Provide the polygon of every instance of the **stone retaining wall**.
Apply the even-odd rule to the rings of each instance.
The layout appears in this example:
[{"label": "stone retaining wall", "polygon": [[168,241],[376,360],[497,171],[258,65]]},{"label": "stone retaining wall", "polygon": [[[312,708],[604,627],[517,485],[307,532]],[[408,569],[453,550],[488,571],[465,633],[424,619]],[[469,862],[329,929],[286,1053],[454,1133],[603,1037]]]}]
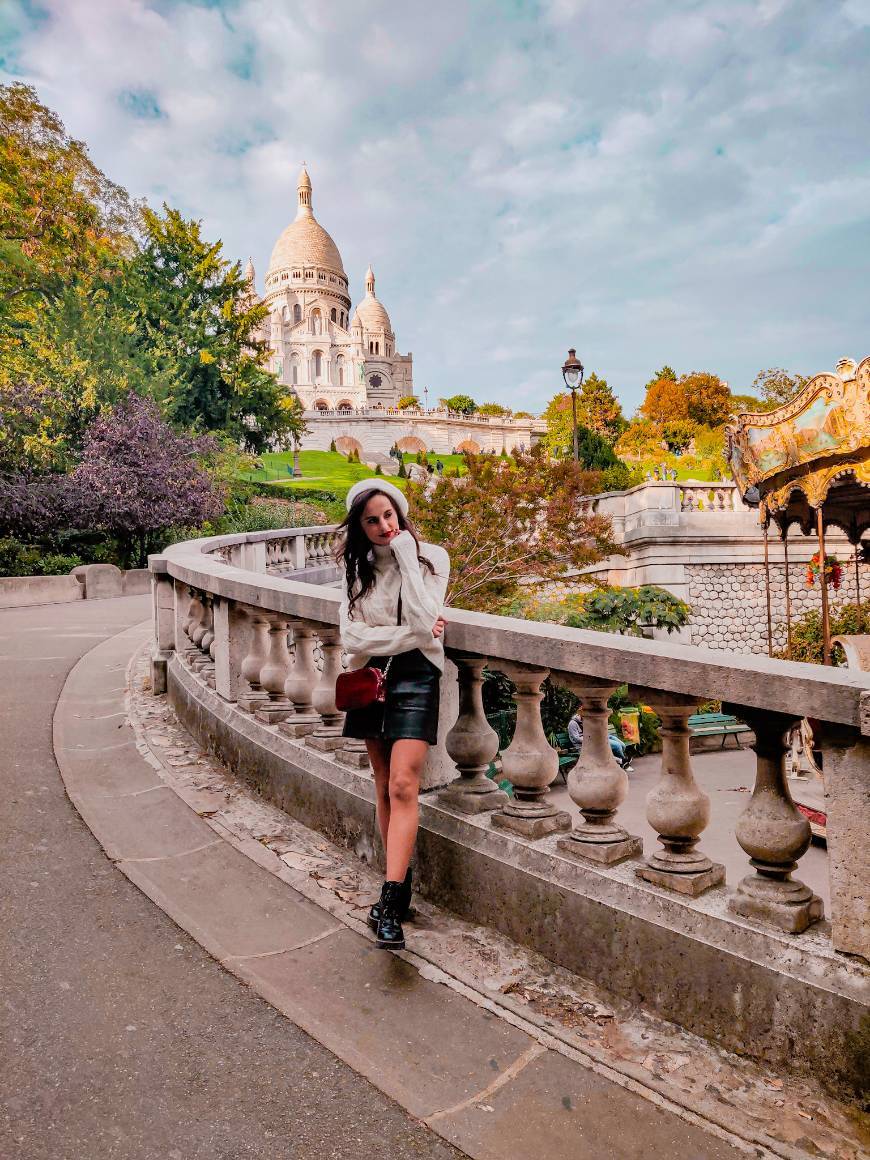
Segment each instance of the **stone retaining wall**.
[{"label": "stone retaining wall", "polygon": [[[720,564],[686,564],[685,571],[688,590],[686,598],[694,611],[690,625],[691,643],[715,649],[764,654],[767,650],[767,617],[765,571],[763,564],[748,563]],[[818,581],[811,587],[806,584],[806,564],[789,563],[789,582],[793,622],[811,609],[821,612],[821,593]],[[771,564],[771,611],[774,630],[774,650],[783,650],[787,644],[785,570],[784,564]],[[844,572],[840,590],[829,589],[832,608],[856,599],[854,560],[848,561],[841,556]],[[862,564],[860,582],[862,599],[870,599],[870,566]]]}]

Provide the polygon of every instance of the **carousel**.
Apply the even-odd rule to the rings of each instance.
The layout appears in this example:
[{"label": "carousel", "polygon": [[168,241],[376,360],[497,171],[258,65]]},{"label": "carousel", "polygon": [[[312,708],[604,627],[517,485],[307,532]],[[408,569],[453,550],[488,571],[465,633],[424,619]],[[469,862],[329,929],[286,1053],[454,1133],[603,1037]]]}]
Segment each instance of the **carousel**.
[{"label": "carousel", "polygon": [[[831,635],[831,591],[839,590],[846,568],[854,568],[855,602],[860,610],[862,603],[860,564],[868,559],[862,540],[870,524],[870,356],[858,364],[852,359],[841,359],[834,373],[816,374],[793,400],[769,412],[740,414],[726,429],[728,461],[744,502],[757,507],[764,536],[764,554],[767,594],[768,653],[773,654],[769,545],[770,528],[773,524],[782,543],[785,580],[787,656],[792,654],[792,609],[788,546],[790,530],[796,525],[802,535],[816,537],[818,548],[807,570],[807,584],[819,586],[824,664],[843,662],[850,667],[870,670],[870,635]],[[826,541],[832,528],[843,532],[854,553],[845,564],[827,552]],[[812,771],[821,777],[820,758],[812,743],[812,722],[805,722],[802,728],[803,754]],[[824,835],[824,814],[808,805],[797,804],[809,817],[815,833]]]}]

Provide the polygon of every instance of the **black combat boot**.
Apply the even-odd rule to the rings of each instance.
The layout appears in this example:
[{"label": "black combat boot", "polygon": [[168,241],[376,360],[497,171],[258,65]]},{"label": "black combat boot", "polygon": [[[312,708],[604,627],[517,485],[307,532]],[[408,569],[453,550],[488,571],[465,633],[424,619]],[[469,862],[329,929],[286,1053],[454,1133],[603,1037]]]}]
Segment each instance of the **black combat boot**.
[{"label": "black combat boot", "polygon": [[[415,909],[410,905],[412,894],[412,871],[409,867],[402,885],[402,908],[400,914],[400,921],[405,922],[409,921],[415,916]],[[381,907],[380,901],[376,901],[372,906],[367,917],[368,924],[373,931],[377,931],[380,919]]]},{"label": "black combat boot", "polygon": [[386,881],[382,889],[380,904],[380,918],[377,930],[377,946],[382,949],[400,950],[406,947],[401,923],[404,883],[398,882]]}]

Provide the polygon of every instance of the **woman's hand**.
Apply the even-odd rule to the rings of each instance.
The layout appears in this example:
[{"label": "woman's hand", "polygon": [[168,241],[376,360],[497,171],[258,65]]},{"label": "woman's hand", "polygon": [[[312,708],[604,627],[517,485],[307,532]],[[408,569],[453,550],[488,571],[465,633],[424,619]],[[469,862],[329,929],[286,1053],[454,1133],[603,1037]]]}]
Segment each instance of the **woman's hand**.
[{"label": "woman's hand", "polygon": [[392,549],[397,543],[400,547],[404,543],[410,543],[414,544],[414,540],[410,533],[405,529],[398,529],[391,537],[388,546]]},{"label": "woman's hand", "polygon": [[433,637],[437,639],[443,634],[447,622],[444,617],[438,617],[432,629]]}]

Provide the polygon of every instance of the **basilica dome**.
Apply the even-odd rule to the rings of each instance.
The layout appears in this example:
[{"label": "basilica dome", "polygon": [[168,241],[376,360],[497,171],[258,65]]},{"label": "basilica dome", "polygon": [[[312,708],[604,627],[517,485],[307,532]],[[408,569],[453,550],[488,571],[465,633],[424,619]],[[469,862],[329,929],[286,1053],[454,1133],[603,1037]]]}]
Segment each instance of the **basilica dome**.
[{"label": "basilica dome", "polygon": [[392,333],[389,315],[385,308],[375,295],[375,277],[370,265],[366,274],[366,294],[357,307],[352,322],[352,326],[358,322],[367,330],[383,330],[388,333]]},{"label": "basilica dome", "polygon": [[307,171],[303,168],[300,174],[298,185],[298,207],[296,219],[286,227],[279,237],[272,251],[269,266],[269,274],[294,267],[318,267],[339,276],[346,285],[346,276],[339,250],[330,235],[314,218],[311,202],[311,182]]}]

